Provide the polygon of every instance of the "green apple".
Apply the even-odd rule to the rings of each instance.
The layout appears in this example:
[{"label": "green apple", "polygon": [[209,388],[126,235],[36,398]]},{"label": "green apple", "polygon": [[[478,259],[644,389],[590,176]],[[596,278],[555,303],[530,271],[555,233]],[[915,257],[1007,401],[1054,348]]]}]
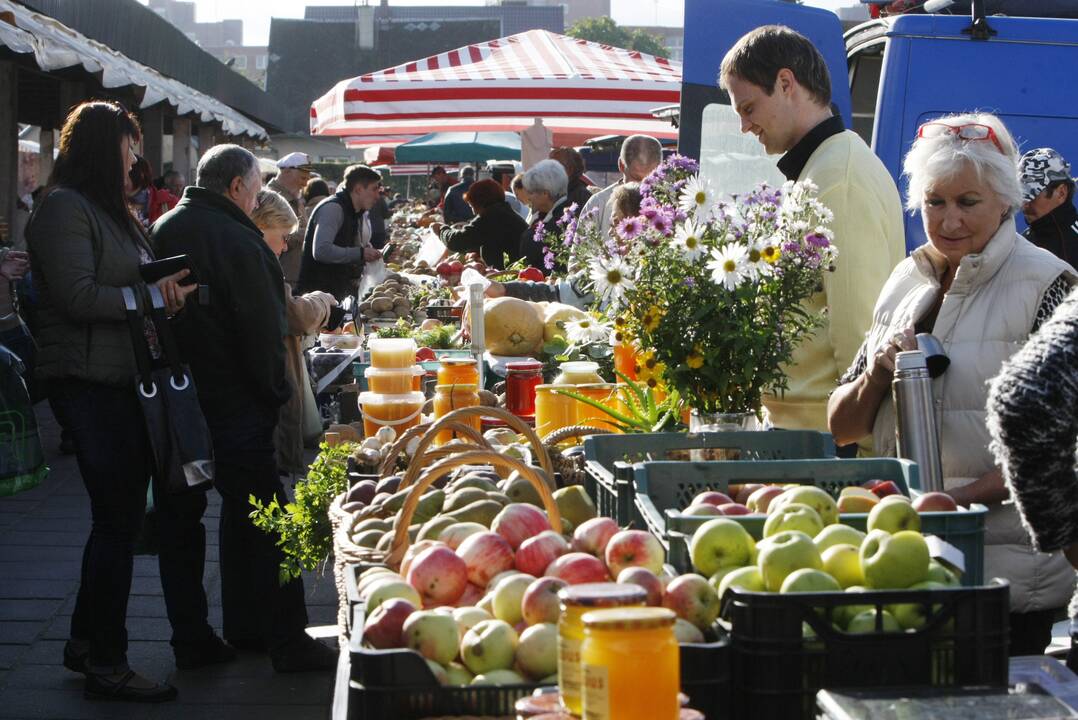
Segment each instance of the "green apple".
[{"label": "green apple", "polygon": [[[721,568],[708,578],[708,582],[718,591],[725,577],[738,570],[745,569],[741,567],[730,566],[728,567]],[[752,564],[744,567],[756,567]]]},{"label": "green apple", "polygon": [[487,620],[479,623],[468,630],[460,644],[460,655],[464,665],[468,670],[477,675],[500,669],[512,668],[519,639],[517,633],[509,624],[501,620]]},{"label": "green apple", "polygon": [[[885,609],[892,614],[903,629],[910,630],[922,629],[927,623],[930,616],[927,604],[921,603],[888,604]],[[924,581],[910,586],[909,590],[933,590],[944,589],[948,587],[938,582]],[[932,608],[932,613],[939,612],[940,606],[935,604]]]},{"label": "green apple", "polygon": [[803,568],[822,569],[822,561],[814,543],[809,535],[798,531],[784,531],[770,537],[765,547],[760,550],[758,562],[761,577],[767,591],[778,592],[787,576],[793,572]]},{"label": "green apple", "polygon": [[771,512],[766,519],[763,532],[763,537],[767,538],[786,530],[799,531],[813,537],[823,530],[824,524],[816,510],[809,506],[801,503],[787,502]]},{"label": "green apple", "polygon": [[961,583],[957,575],[950,569],[934,559],[930,560],[926,580],[936,582],[946,586],[960,586]]},{"label": "green apple", "polygon": [[446,685],[457,686],[470,684],[475,675],[470,672],[461,663],[453,662],[446,666],[447,681]]},{"label": "green apple", "polygon": [[406,647],[417,651],[426,658],[434,661],[443,666],[455,659],[460,639],[458,625],[452,616],[427,610],[412,612],[404,622],[402,629],[402,639]]},{"label": "green apple", "polygon": [[783,582],[780,589],[780,593],[823,592],[838,592],[842,590],[836,579],[822,570],[805,568],[795,571],[788,575]]},{"label": "green apple", "polygon": [[523,621],[522,608],[522,603],[524,595],[530,585],[537,578],[524,574],[517,574],[503,579],[494,587],[493,600],[494,617],[511,625],[515,625]]},{"label": "green apple", "polygon": [[513,685],[521,685],[527,682],[519,673],[509,669],[497,669],[482,674],[476,675],[470,684],[473,686],[490,686]]},{"label": "green apple", "polygon": [[892,501],[881,503],[872,508],[867,519],[867,529],[871,531],[877,529],[885,530],[890,533],[896,533],[900,531],[920,531],[921,525],[921,517],[909,502]]},{"label": "green apple", "polygon": [[814,509],[825,526],[838,522],[838,509],[836,501],[824,490],[815,486],[805,485],[785,491],[777,500],[779,506],[783,507],[791,503],[796,503],[806,505]]},{"label": "green apple", "polygon": [[744,527],[733,519],[719,518],[703,523],[694,533],[690,542],[690,557],[695,570],[706,577],[710,577],[723,567],[742,567],[751,562],[755,541]]},{"label": "green apple", "polygon": [[724,577],[717,586],[719,601],[727,590],[732,587],[752,592],[765,592],[766,590],[761,574],[758,568],[754,566],[749,566],[735,569]]},{"label": "green apple", "polygon": [[[853,634],[876,633],[877,611],[874,607],[860,613],[852,618],[845,632]],[[881,614],[881,632],[901,632],[902,628],[892,614],[885,610]]]},{"label": "green apple", "polygon": [[849,544],[859,548],[866,534],[848,525],[837,523],[824,527],[814,538],[814,542],[821,553],[831,546],[841,544]]},{"label": "green apple", "polygon": [[[850,604],[835,607],[832,612],[832,621],[834,626],[841,630],[845,631],[853,617],[867,610],[871,610],[875,606],[864,604]],[[845,594],[865,592],[865,588],[861,586],[851,586],[845,589]]]},{"label": "green apple", "polygon": [[827,548],[823,551],[821,556],[824,571],[831,575],[839,584],[843,588],[864,584],[864,579],[859,556],[859,547],[851,544],[837,544]]},{"label": "green apple", "polygon": [[860,549],[860,558],[866,586],[873,589],[897,589],[906,588],[926,579],[930,557],[926,541],[919,532],[909,531],[901,531],[891,535],[878,530],[874,530],[869,533]]}]

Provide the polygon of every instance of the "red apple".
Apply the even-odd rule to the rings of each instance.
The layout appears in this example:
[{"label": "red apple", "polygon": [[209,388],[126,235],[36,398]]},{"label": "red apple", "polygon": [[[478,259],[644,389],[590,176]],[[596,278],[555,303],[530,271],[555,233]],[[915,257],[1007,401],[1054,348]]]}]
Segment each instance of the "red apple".
[{"label": "red apple", "polygon": [[584,583],[609,582],[610,578],[606,568],[600,560],[593,556],[578,552],[571,552],[556,558],[546,569],[545,576],[558,578],[571,585]]},{"label": "red apple", "polygon": [[776,486],[765,486],[758,489],[752,493],[745,504],[752,512],[759,513],[767,513],[770,505],[772,501],[784,492],[783,488]]},{"label": "red apple", "polygon": [[866,489],[871,490],[884,481],[877,479],[871,479],[864,482],[861,487]]},{"label": "red apple", "polygon": [[612,576],[617,577],[624,568],[634,566],[645,567],[657,575],[661,573],[665,555],[662,545],[648,532],[637,530],[623,530],[613,536],[606,547],[605,556],[606,565]]},{"label": "red apple", "polygon": [[663,584],[659,577],[644,567],[635,566],[626,568],[618,574],[616,582],[623,584],[635,584],[641,587],[647,592],[646,605],[661,607],[664,589]]},{"label": "red apple", "polygon": [[957,504],[951,496],[942,492],[929,492],[921,495],[914,499],[912,503],[913,508],[919,512],[929,512],[956,511],[958,508]]},{"label": "red apple", "polygon": [[541,577],[531,583],[525,591],[522,601],[522,614],[525,621],[529,626],[541,623],[557,623],[560,615],[560,602],[557,594],[561,589],[568,586],[567,582],[559,578],[553,577]]},{"label": "red apple", "polygon": [[541,510],[532,505],[524,503],[511,503],[503,508],[494,518],[491,524],[491,530],[497,533],[507,540],[513,550],[517,550],[526,539],[533,538],[546,530],[551,530],[551,526],[545,513]]},{"label": "red apple", "polygon": [[401,577],[407,578],[407,574],[411,564],[417,556],[427,549],[438,546],[444,546],[444,544],[436,540],[432,540],[428,539],[417,542],[409,546],[402,558],[400,572]]},{"label": "red apple", "polygon": [[402,638],[402,628],[404,621],[417,609],[410,601],[400,598],[392,598],[379,605],[366,619],[363,631],[363,640],[377,649],[386,649],[403,647]]},{"label": "red apple", "polygon": [[600,558],[604,557],[605,549],[611,537],[619,531],[619,527],[613,519],[605,517],[595,517],[584,522],[574,530],[572,542],[572,551],[583,552]]},{"label": "red apple", "polygon": [[437,605],[450,605],[456,602],[463,593],[468,583],[468,568],[463,559],[446,546],[440,544],[428,548],[414,558],[406,574],[406,580],[419,592],[425,608]]},{"label": "red apple", "polygon": [[458,607],[468,607],[477,606],[479,602],[483,597],[485,593],[485,589],[473,584],[469,582],[466,586],[464,591],[454,604]]},{"label": "red apple", "polygon": [[729,493],[733,498],[736,503],[747,505],[748,498],[757,490],[765,486],[757,483],[748,483],[737,486],[738,488],[735,493],[733,484],[728,487]]},{"label": "red apple", "polygon": [[751,514],[752,512],[749,508],[742,504],[738,503],[727,503],[729,504],[722,505],[718,508],[723,515],[742,515]]},{"label": "red apple", "polygon": [[464,268],[464,264],[458,260],[454,260],[448,264],[450,264],[450,268],[453,275],[460,275]]},{"label": "red apple", "polygon": [[457,553],[466,563],[468,581],[486,589],[491,578],[500,573],[514,567],[514,558],[511,546],[502,536],[491,531],[468,536],[457,548]]},{"label": "red apple", "polygon": [[716,589],[702,576],[695,574],[686,574],[675,579],[667,586],[663,601],[663,606],[675,612],[677,616],[690,622],[702,631],[707,629],[717,618],[719,611],[719,599]]},{"label": "red apple", "polygon": [[446,276],[451,275],[453,271],[451,262],[443,261],[437,265],[436,270],[438,274],[442,276]]},{"label": "red apple", "polygon": [[870,488],[869,489],[880,498],[890,495],[898,495],[902,494],[898,486],[892,481],[882,481]]},{"label": "red apple", "polygon": [[541,577],[550,563],[560,556],[570,552],[569,544],[561,535],[551,530],[546,530],[524,541],[517,550],[515,557],[515,566],[520,571],[537,577]]},{"label": "red apple", "polygon": [[735,502],[727,494],[716,491],[703,491],[694,497],[691,504],[709,504],[719,506]]}]

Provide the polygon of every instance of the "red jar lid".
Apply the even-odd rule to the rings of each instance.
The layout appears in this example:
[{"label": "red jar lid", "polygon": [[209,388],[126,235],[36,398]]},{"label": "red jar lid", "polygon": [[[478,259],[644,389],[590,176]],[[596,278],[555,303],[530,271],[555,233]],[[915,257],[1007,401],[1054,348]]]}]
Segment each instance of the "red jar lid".
[{"label": "red jar lid", "polygon": [[516,371],[532,371],[541,370],[544,364],[536,360],[524,360],[522,361],[516,361],[508,363],[506,365],[507,372]]}]

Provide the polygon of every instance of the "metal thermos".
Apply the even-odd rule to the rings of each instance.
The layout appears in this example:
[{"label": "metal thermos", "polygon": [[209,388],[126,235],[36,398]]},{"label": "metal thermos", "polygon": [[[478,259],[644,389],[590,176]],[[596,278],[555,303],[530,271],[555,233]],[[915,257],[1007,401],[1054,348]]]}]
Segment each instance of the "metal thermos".
[{"label": "metal thermos", "polygon": [[943,483],[939,436],[931,384],[931,380],[924,353],[919,350],[899,352],[896,356],[896,367],[892,388],[897,421],[896,427],[897,452],[899,456],[918,463],[921,489],[926,492],[943,491]]}]

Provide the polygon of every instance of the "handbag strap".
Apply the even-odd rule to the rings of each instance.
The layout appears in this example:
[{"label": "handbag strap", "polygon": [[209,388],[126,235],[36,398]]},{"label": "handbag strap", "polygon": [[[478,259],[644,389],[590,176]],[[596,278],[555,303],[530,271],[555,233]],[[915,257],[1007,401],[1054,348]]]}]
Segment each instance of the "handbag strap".
[{"label": "handbag strap", "polygon": [[171,382],[174,389],[183,391],[187,386],[188,380],[182,364],[178,347],[167,316],[165,303],[160,288],[152,284],[147,286],[151,301],[151,316],[163,354],[163,358],[169,365],[171,369]]},{"label": "handbag strap", "polygon": [[157,390],[152,375],[152,370],[150,352],[144,333],[143,321],[139,311],[134,289],[130,287],[122,287],[121,290],[125,305],[125,312],[131,336],[132,344],[139,375],[139,391],[147,398],[155,396]]}]

